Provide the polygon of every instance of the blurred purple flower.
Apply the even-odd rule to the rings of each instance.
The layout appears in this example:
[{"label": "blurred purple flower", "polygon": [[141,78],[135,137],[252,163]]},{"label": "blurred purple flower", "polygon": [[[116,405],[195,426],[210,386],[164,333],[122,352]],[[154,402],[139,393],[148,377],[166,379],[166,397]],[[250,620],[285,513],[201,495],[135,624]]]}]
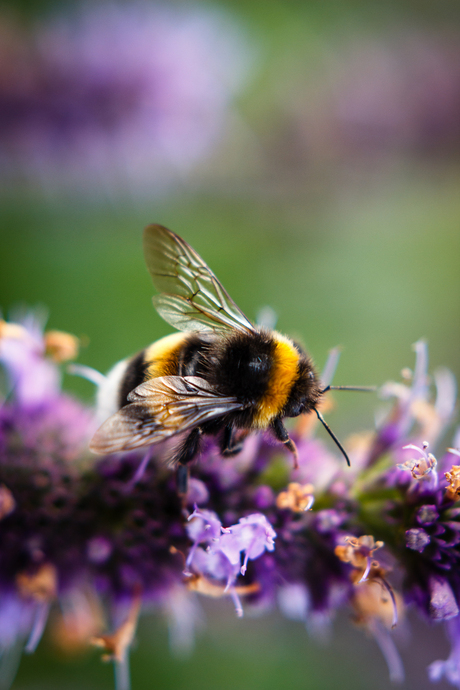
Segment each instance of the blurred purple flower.
[{"label": "blurred purple flower", "polygon": [[386,161],[395,156],[458,156],[460,151],[460,48],[458,27],[452,23],[439,26],[405,26],[400,22],[377,30],[350,34],[348,26],[340,35],[335,34],[316,59],[314,72],[299,65],[297,73],[303,76],[291,79],[291,94],[283,84],[284,123],[279,135],[277,155],[289,164],[297,165],[300,172],[313,162],[347,161],[354,160],[360,165],[368,156],[375,167],[378,157]]},{"label": "blurred purple flower", "polygon": [[332,93],[332,104],[337,126],[345,144],[359,148],[404,150],[419,153],[438,151],[448,153],[453,147],[458,151],[460,144],[460,56],[458,34],[447,29],[443,31],[400,30],[373,40],[357,39],[349,49],[345,49],[337,66],[337,80]]},{"label": "blurred purple flower", "polygon": [[45,357],[46,346],[43,336],[43,326],[40,318],[31,313],[25,316],[24,323],[8,323],[0,320],[0,362],[4,367],[8,376],[10,389],[14,391],[14,396],[18,403],[26,407],[44,402],[57,396],[60,391],[60,373],[54,363]]},{"label": "blurred purple flower", "polygon": [[80,6],[75,15],[56,17],[34,27],[28,35],[5,21],[0,29],[7,39],[0,55],[0,169],[4,177],[12,172],[50,188],[66,187],[70,190],[121,190],[150,195],[165,191],[171,183],[181,181],[200,163],[209,157],[231,124],[232,99],[240,86],[249,63],[249,52],[240,33],[226,15],[198,6],[184,7],[159,4],[107,2]]},{"label": "blurred purple flower", "polygon": [[446,661],[437,660],[429,665],[428,670],[430,680],[436,682],[440,680],[444,677],[450,683],[455,686],[460,688],[460,617],[458,616],[447,622],[447,628],[448,634],[452,646],[451,653]]}]

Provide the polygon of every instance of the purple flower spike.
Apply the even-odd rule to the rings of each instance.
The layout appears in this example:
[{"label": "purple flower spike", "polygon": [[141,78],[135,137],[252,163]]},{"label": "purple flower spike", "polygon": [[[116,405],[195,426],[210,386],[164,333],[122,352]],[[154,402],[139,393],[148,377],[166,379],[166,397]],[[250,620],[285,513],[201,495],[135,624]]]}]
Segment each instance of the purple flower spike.
[{"label": "purple flower spike", "polygon": [[[448,372],[437,376],[435,403],[428,385],[426,344],[417,343],[417,363],[410,384],[391,384],[396,404],[379,431],[355,437],[350,470],[309,433],[308,422],[291,430],[299,453],[299,468],[294,476],[290,461],[268,435],[255,434],[245,439],[242,453],[223,460],[215,441],[204,437],[201,457],[192,464],[188,495],[177,495],[173,472],[165,466],[162,446],[93,459],[86,448],[95,423],[95,413],[61,392],[58,364],[74,352],[74,340],[65,334],[45,334],[37,319],[29,318],[17,325],[0,321],[0,357],[9,387],[0,406],[0,656],[16,649],[35,650],[47,624],[50,638],[66,651],[96,644],[115,665],[118,690],[129,688],[129,652],[141,611],[159,608],[168,615],[173,647],[183,654],[191,651],[194,633],[202,623],[198,596],[231,598],[237,617],[243,616],[242,597],[249,597],[246,604],[262,612],[278,605],[285,616],[302,622],[317,636],[341,607],[350,606],[356,622],[374,637],[388,664],[391,679],[402,680],[404,673],[392,632],[404,617],[404,599],[430,619],[446,625],[452,641],[452,653],[446,661],[435,661],[428,670],[432,681],[443,677],[460,689],[460,465],[455,447],[443,456],[439,482],[436,457],[420,439],[429,439],[430,447],[453,414],[455,388]],[[400,594],[392,579],[405,588]],[[195,506],[187,520],[187,506]],[[460,446],[460,433],[452,441]],[[51,607],[56,614],[47,622]]]},{"label": "purple flower spike", "polygon": [[2,108],[2,129],[0,133],[0,178],[9,179],[14,171],[24,178],[49,189],[110,193],[127,190],[136,194],[163,193],[179,182],[183,184],[192,170],[211,155],[226,133],[232,130],[233,99],[243,84],[251,60],[249,48],[231,18],[198,6],[138,2],[81,3],[73,14],[63,12],[27,30],[1,19],[5,46],[4,62],[12,65],[13,79],[3,80],[0,89]]}]

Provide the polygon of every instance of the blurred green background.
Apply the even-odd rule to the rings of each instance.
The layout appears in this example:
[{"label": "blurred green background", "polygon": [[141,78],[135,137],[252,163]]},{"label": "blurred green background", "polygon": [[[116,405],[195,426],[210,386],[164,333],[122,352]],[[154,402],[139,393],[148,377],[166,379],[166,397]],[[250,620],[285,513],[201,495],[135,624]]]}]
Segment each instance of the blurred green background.
[{"label": "blurred green background", "polygon": [[[98,3],[101,43],[96,25],[85,44],[85,33],[96,5],[29,1],[0,3],[0,305],[6,315],[19,304],[47,305],[50,327],[67,330],[83,338],[80,361],[102,371],[171,330],[151,308],[152,289],[142,256],[141,231],[149,221],[162,223],[183,236],[203,257],[251,320],[268,304],[278,315],[277,329],[301,339],[321,369],[332,346],[344,346],[335,384],[381,384],[413,365],[412,342],[424,336],[430,347],[430,367],[447,366],[459,376],[458,344],[460,335],[460,9],[457,2],[284,2],[275,0],[166,4],[172,46],[168,64],[160,60],[163,78],[179,85],[163,97],[149,86],[130,91],[130,73],[117,81],[127,62],[135,75],[159,48],[153,39],[148,52],[126,59],[131,29],[126,22],[126,48],[113,44],[102,14],[116,5]],[[170,657],[162,620],[142,622],[138,647],[132,653],[133,688],[389,688],[384,662],[373,641],[354,630],[344,614],[336,626],[332,641],[321,646],[299,626],[276,617],[235,621],[228,602],[206,604],[210,625],[197,642],[197,652],[185,662]],[[100,664],[97,653],[68,664],[44,640],[36,654],[23,660],[14,689],[112,687],[111,669]],[[402,649],[409,677],[405,688],[428,688],[425,665],[447,654],[441,628],[428,629],[418,620]],[[376,396],[344,394],[328,418],[340,438],[373,425]],[[138,2],[115,6],[154,22],[158,5]],[[89,382],[66,376],[65,386],[88,401],[94,396]],[[145,102],[144,88],[151,100],[146,112],[158,123],[158,134],[135,109]],[[197,11],[205,32],[194,35],[190,11]],[[110,75],[94,84],[92,59]],[[154,65],[149,67],[153,85],[162,90]],[[105,45],[117,46],[101,57]]]}]

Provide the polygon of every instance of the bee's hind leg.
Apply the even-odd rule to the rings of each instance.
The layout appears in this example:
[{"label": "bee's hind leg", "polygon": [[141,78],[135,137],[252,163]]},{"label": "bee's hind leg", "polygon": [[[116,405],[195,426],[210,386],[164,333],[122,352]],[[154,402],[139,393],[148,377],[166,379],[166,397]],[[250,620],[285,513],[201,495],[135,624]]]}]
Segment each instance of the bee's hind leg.
[{"label": "bee's hind leg", "polygon": [[201,427],[195,427],[188,435],[177,448],[172,459],[174,463],[177,463],[176,478],[176,485],[177,491],[180,496],[185,496],[188,490],[189,464],[199,452],[202,433]]},{"label": "bee's hind leg", "polygon": [[237,430],[230,424],[225,426],[223,434],[221,438],[220,447],[221,454],[226,457],[230,457],[237,454],[242,450],[248,431],[237,434]]}]

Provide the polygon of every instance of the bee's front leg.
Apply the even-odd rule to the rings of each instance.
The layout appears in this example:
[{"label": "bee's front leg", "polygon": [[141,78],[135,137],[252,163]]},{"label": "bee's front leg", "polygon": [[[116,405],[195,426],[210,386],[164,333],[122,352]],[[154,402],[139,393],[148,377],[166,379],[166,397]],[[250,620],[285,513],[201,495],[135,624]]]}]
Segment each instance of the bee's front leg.
[{"label": "bee's front leg", "polygon": [[271,430],[273,431],[275,438],[285,445],[288,449],[293,455],[294,469],[298,469],[298,455],[297,448],[293,440],[289,436],[288,432],[283,423],[279,417],[272,422],[271,426]]},{"label": "bee's front leg", "polygon": [[222,435],[220,443],[220,449],[223,456],[229,457],[237,454],[242,450],[245,439],[249,432],[249,430],[243,431],[238,434],[238,430],[234,428],[232,424],[227,424]]}]

